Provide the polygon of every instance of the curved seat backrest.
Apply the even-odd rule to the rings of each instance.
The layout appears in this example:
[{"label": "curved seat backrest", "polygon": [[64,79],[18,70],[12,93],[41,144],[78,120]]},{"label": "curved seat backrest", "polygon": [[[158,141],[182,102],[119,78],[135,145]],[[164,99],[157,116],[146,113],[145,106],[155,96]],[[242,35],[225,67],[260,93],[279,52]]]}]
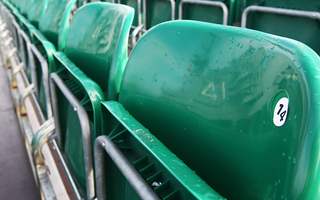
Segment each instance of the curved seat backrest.
[{"label": "curved seat backrest", "polygon": [[157,26],[143,36],[132,52],[124,73],[119,97],[119,101],[126,110],[182,160],[216,191],[228,199],[295,199],[314,200],[319,199],[319,182],[320,97],[319,93],[320,81],[320,59],[313,50],[299,42],[252,30],[193,21],[175,21]]},{"label": "curved seat backrest", "polygon": [[[269,33],[294,39],[304,43],[310,47],[320,55],[320,42],[318,38],[320,31],[319,25],[320,23],[319,16],[315,16],[311,12],[310,17],[302,16],[291,16],[284,13],[277,12],[275,13],[267,13],[255,11],[248,12],[247,23],[247,28],[249,28]],[[290,9],[294,11],[303,11],[320,12],[320,2],[315,0],[300,1],[296,1],[284,0],[283,1],[271,0],[260,1],[254,0],[249,0],[247,1],[243,1],[243,9],[253,5],[263,6],[275,8],[281,8]],[[241,13],[244,11],[242,9]]]},{"label": "curved seat backrest", "polygon": [[[142,14],[137,11],[139,11],[138,6],[142,7],[141,6],[141,0],[140,0],[140,4],[139,6],[138,0],[121,0],[121,4],[123,4],[131,7],[134,8],[135,12],[134,20],[133,21],[132,25],[135,26],[139,26],[141,22],[139,22],[139,15],[140,15]],[[141,11],[141,8],[140,9]]]},{"label": "curved seat backrest", "polygon": [[31,24],[38,28],[40,19],[41,19],[41,15],[43,11],[44,10],[46,9],[48,4],[49,0],[33,0],[30,5],[27,14],[27,18]]},{"label": "curved seat backrest", "polygon": [[[103,101],[106,93],[112,94],[113,99],[116,99],[119,88],[122,75],[127,59],[127,42],[132,21],[134,14],[133,8],[124,5],[98,2],[100,3],[89,3],[79,9],[73,17],[67,34],[65,52],[55,52],[54,55],[57,69],[57,73],[85,109],[90,119],[91,137],[92,144],[101,133],[101,111],[100,102]],[[62,148],[66,156],[72,173],[85,194],[86,182],[86,176],[83,156],[83,152],[87,150],[82,148],[83,134],[78,115],[73,111],[74,107],[66,99],[64,95],[57,95],[57,101],[53,104],[54,116],[59,116],[61,120],[54,119],[61,124],[55,128],[61,130],[62,140]]]},{"label": "curved seat backrest", "polygon": [[[88,76],[98,84],[104,92],[107,99],[116,100],[119,91],[122,75],[127,59],[127,53],[128,35],[132,22],[134,16],[134,12],[133,8],[123,5],[116,5],[109,3],[91,3],[86,6],[86,12],[79,10],[75,15],[70,26],[67,36],[66,41],[65,53],[68,58]],[[96,9],[97,5],[101,7],[101,9]]]},{"label": "curved seat backrest", "polygon": [[[154,26],[159,24],[163,22],[173,20],[172,15],[172,11],[176,9],[172,9],[172,5],[170,1],[168,0],[143,0],[143,4],[145,4],[143,12],[144,12],[144,21],[145,27],[143,27],[147,30]],[[175,14],[174,17],[175,19]]]},{"label": "curved seat backrest", "polygon": [[47,8],[43,13],[41,18],[39,22],[39,29],[42,33],[58,50],[62,51],[64,48],[65,44],[65,40],[70,19],[72,7],[73,7],[77,0],[49,0],[49,2]]},{"label": "curved seat backrest", "polygon": [[24,0],[26,1],[22,1],[20,5],[21,5],[20,12],[24,17],[27,17],[27,14],[30,6],[33,2],[35,0]]}]

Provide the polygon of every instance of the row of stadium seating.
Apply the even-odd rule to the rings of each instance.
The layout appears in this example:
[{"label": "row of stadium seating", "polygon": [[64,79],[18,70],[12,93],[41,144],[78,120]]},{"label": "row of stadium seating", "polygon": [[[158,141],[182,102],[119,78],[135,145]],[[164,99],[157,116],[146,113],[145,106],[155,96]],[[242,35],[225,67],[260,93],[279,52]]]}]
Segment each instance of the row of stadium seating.
[{"label": "row of stadium seating", "polygon": [[[309,46],[318,53],[320,52],[320,43],[316,37],[320,34],[319,23],[320,17],[319,13],[320,7],[320,3],[315,0],[308,0],[303,2],[296,0],[285,1],[271,0],[228,0],[222,1],[200,0],[121,0],[109,0],[109,2],[124,4],[135,8],[135,15],[132,28],[136,28],[136,35],[139,31],[143,32],[160,23],[167,21],[178,19],[196,20],[213,23],[233,25],[245,27],[298,40]],[[45,7],[49,0],[27,0],[25,1],[13,0],[12,3],[20,12],[25,17],[33,24],[37,27],[38,20],[40,19],[40,9],[36,5],[43,4]],[[74,10],[90,0],[85,2],[78,0]]]},{"label": "row of stadium seating", "polygon": [[[50,199],[50,194],[58,199],[56,184],[48,174],[54,174],[48,163],[51,154],[54,159],[69,199],[168,199],[294,199],[315,200],[320,198],[319,152],[320,126],[320,97],[318,93],[320,85],[320,59],[317,53],[319,46],[314,36],[319,30],[317,23],[319,13],[312,11],[316,6],[306,8],[297,3],[289,7],[277,1],[231,1],[226,4],[229,25],[238,22],[240,9],[249,15],[242,15],[249,27],[283,30],[298,35],[303,31],[303,37],[307,40],[291,37],[303,42],[244,28],[215,24],[223,21],[222,9],[212,23],[195,21],[175,20],[178,12],[183,19],[197,19],[196,9],[205,16],[209,16],[211,5],[216,9],[224,8],[220,2],[208,1],[144,1],[133,4],[130,0],[112,3],[100,2],[85,2],[74,0],[33,0],[28,1],[2,0],[0,30],[1,53],[10,78],[13,97],[37,179],[45,199]],[[278,21],[285,24],[278,28],[272,25]],[[298,27],[302,22],[308,31]],[[47,144],[50,154],[44,152]],[[139,36],[138,43],[131,42]],[[181,13],[175,5],[179,5]],[[261,12],[261,5],[265,6]]]}]

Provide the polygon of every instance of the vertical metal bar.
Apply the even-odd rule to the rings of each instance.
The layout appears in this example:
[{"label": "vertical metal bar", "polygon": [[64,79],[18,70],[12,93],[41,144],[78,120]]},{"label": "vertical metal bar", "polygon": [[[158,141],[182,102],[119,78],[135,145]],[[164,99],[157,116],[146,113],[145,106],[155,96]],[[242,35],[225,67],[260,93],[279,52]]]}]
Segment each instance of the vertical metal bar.
[{"label": "vertical metal bar", "polygon": [[[32,45],[31,41],[27,35],[23,30],[20,30],[20,34],[24,40],[26,44],[28,59],[29,62],[28,63],[30,67],[31,71],[31,82],[35,84],[35,88],[38,88],[36,73],[36,69],[35,64],[33,52],[32,53],[31,46]],[[36,95],[38,98],[38,92],[36,89]]]},{"label": "vertical metal bar", "polygon": [[[51,82],[52,96],[54,104],[54,111],[58,111],[57,106],[58,101],[57,98],[56,91],[53,87],[57,86],[66,98],[77,113],[80,123],[82,135],[84,159],[86,176],[86,181],[87,199],[94,199],[95,195],[95,190],[93,169],[92,152],[92,144],[90,124],[88,115],[86,111],[77,99],[59,76],[55,73],[51,73]],[[55,118],[55,124],[57,130],[59,123],[56,122],[60,119]],[[61,143],[61,129],[57,134],[58,138],[60,138]],[[54,113],[56,118],[57,114],[58,113]]]},{"label": "vertical metal bar", "polygon": [[147,23],[146,12],[146,1],[148,0],[142,0],[143,2],[143,19],[144,29],[147,30],[147,26],[145,25],[147,25],[146,21]]},{"label": "vertical metal bar", "polygon": [[67,175],[68,179],[69,180],[75,194],[77,199],[80,200],[81,198],[80,194],[73,179],[69,170],[67,166],[66,162],[65,162],[60,150],[55,140],[53,138],[52,143],[54,146],[60,160],[62,165],[63,165],[64,168]]},{"label": "vertical metal bar", "polygon": [[[37,48],[32,43],[31,48],[32,51],[39,61],[41,66],[42,72],[42,83],[44,86],[46,102],[47,112],[47,116],[50,117],[52,116],[52,110],[51,106],[49,82],[49,67],[47,62]],[[39,90],[38,92],[40,92]],[[39,100],[40,102],[40,99]]]},{"label": "vertical metal bar", "polygon": [[171,6],[171,20],[175,20],[175,1],[174,0],[170,0]]},{"label": "vertical metal bar", "polygon": [[52,75],[55,73],[52,73],[50,79],[50,92],[51,92],[53,115],[55,119],[54,121],[55,123],[55,133],[57,142],[59,147],[61,148],[62,146],[62,138],[60,122],[60,115],[58,107],[58,100],[56,88],[56,84],[52,77]]}]

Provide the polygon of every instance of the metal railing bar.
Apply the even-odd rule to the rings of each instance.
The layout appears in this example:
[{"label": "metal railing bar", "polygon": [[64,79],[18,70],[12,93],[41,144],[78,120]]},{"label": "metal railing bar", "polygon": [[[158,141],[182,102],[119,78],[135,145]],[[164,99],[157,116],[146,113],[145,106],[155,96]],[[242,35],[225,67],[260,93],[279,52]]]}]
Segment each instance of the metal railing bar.
[{"label": "metal railing bar", "polygon": [[100,136],[95,140],[95,144],[94,151],[96,179],[97,197],[100,200],[105,200],[107,199],[105,179],[104,158],[104,153],[107,152],[110,157],[128,181],[133,188],[137,193],[141,199],[146,200],[160,200],[159,196],[155,192],[148,184],[144,179],[134,167],[128,160],[121,151],[108,137],[104,135],[105,136]]},{"label": "metal railing bar", "polygon": [[215,1],[211,1],[193,0],[182,0],[179,4],[179,17],[180,21],[182,19],[183,11],[183,4],[193,4],[206,5],[210,6],[219,7],[222,9],[223,13],[223,25],[227,25],[228,21],[228,9],[226,5],[222,2]]},{"label": "metal railing bar", "polygon": [[[47,62],[45,59],[36,47],[35,45],[31,44],[31,50],[39,61],[41,66],[42,74],[42,82],[44,86],[46,102],[47,112],[47,116],[48,118],[52,117],[52,112],[50,96],[49,79],[49,67]],[[38,92],[38,98],[40,93],[40,91],[36,91]],[[35,64],[34,67],[34,73],[36,73],[35,70]],[[33,82],[37,83],[37,81],[35,79]],[[38,88],[39,87],[35,88],[38,89]],[[40,102],[40,99],[39,100]]]},{"label": "metal railing bar", "polygon": [[253,5],[255,6],[250,6],[248,7],[243,11],[241,23],[241,27],[246,28],[247,24],[247,17],[249,12],[259,12],[275,14],[291,16],[301,17],[313,19],[320,20],[320,12],[304,11],[289,9],[277,8],[261,6],[257,6]]},{"label": "metal railing bar", "polygon": [[62,93],[66,98],[77,113],[79,118],[82,134],[83,145],[84,161],[85,165],[86,181],[87,199],[94,199],[95,193],[94,179],[93,170],[92,152],[91,133],[90,124],[88,115],[86,111],[71,91],[59,76],[55,73],[51,73],[50,83],[51,89],[51,93],[53,105],[53,110],[55,118],[55,124],[58,143],[61,148],[61,133],[59,119],[59,112],[57,106],[58,101],[57,96],[56,87],[58,87]]}]

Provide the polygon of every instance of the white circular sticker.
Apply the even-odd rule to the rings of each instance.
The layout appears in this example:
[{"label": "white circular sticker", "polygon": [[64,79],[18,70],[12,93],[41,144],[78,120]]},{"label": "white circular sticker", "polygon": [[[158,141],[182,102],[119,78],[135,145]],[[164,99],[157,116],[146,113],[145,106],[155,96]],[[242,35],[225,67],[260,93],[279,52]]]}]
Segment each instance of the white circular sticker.
[{"label": "white circular sticker", "polygon": [[277,127],[281,127],[285,122],[287,117],[288,111],[288,106],[289,102],[288,98],[284,97],[277,102],[277,103],[274,110],[273,118],[273,122]]}]

